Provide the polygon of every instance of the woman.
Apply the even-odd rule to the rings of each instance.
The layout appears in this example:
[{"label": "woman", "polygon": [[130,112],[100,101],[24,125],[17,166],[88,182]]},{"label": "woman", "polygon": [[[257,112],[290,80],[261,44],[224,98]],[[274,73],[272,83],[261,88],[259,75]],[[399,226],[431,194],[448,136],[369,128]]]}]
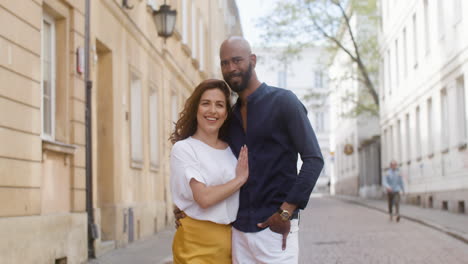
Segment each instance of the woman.
[{"label": "woman", "polygon": [[238,198],[240,187],[248,180],[248,164],[247,147],[243,146],[237,161],[228,144],[221,139],[226,130],[226,124],[230,111],[230,105],[229,101],[230,91],[226,83],[220,80],[206,80],[199,84],[187,100],[170,140],[174,144],[171,154],[171,185],[173,200],[176,206],[185,212],[187,217],[180,220],[181,225],[177,230],[173,243],[173,255],[174,263],[231,263],[231,223],[235,220],[239,204]]}]

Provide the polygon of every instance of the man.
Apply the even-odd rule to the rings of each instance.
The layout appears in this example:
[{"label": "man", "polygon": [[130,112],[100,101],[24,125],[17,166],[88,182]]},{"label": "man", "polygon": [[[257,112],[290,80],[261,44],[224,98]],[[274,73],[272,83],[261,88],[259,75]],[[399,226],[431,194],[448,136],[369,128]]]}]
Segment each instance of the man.
[{"label": "man", "polygon": [[[220,61],[223,78],[239,96],[232,113],[227,141],[237,157],[244,143],[249,147],[249,178],[240,191],[239,209],[236,220],[233,224],[232,237],[232,253],[233,263],[245,264],[256,263],[298,263],[298,221],[299,209],[305,208],[324,164],[316,137],[308,119],[306,109],[293,93],[287,90],[269,86],[259,81],[255,71],[256,55],[252,53],[249,43],[241,37],[234,36],[224,41],[220,48]],[[303,162],[299,175],[297,171],[297,163],[299,153]]]},{"label": "man", "polygon": [[[298,263],[298,211],[305,208],[317,179],[323,167],[323,160],[318,143],[307,116],[307,111],[294,94],[289,91],[269,86],[259,81],[255,71],[256,55],[252,53],[249,43],[241,37],[230,37],[222,43],[220,50],[221,69],[224,79],[239,96],[238,100],[234,106],[229,132],[228,142],[236,155],[238,155],[242,145],[246,144],[249,148],[249,180],[240,190],[240,206],[236,220],[233,225],[233,263]],[[297,156],[299,152],[303,161],[300,173],[297,174]]]},{"label": "man", "polygon": [[388,201],[388,208],[390,217],[390,221],[392,221],[393,214],[392,213],[392,208],[395,204],[396,221],[399,222],[400,218],[399,212],[400,192],[404,192],[404,187],[402,178],[399,170],[397,167],[397,163],[394,159],[390,164],[390,168],[384,178],[383,184],[386,189]]}]

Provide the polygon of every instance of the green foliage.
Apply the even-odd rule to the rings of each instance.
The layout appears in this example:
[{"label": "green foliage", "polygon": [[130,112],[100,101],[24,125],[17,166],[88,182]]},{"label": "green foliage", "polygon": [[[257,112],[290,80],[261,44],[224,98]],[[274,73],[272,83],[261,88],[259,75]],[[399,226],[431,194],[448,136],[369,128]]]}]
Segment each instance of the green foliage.
[{"label": "green foliage", "polygon": [[[280,46],[287,47],[279,57],[284,62],[289,61],[304,48],[312,45],[323,46],[329,51],[332,59],[338,51],[343,52],[349,57],[350,64],[347,68],[349,72],[342,75],[359,81],[363,87],[358,94],[350,95],[342,100],[353,103],[354,107],[345,115],[354,116],[368,113],[374,115],[378,114],[378,96],[375,88],[376,84],[379,62],[377,31],[379,19],[376,0],[283,0],[275,2],[275,7],[271,15],[260,19],[258,26],[265,32],[262,36],[267,46]],[[321,93],[311,92],[305,99],[317,101],[317,97],[325,96]]]}]

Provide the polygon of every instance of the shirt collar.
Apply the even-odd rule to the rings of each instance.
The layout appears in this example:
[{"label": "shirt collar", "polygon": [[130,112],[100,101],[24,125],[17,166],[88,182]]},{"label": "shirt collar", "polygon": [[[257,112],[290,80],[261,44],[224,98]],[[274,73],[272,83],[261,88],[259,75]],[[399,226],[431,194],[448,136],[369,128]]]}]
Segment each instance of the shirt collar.
[{"label": "shirt collar", "polygon": [[[266,90],[267,84],[263,82],[253,93],[248,96],[247,97],[247,102],[250,103],[254,102],[255,100],[259,98],[266,93]],[[239,96],[236,102],[236,107],[240,107],[241,103],[241,99]]]}]

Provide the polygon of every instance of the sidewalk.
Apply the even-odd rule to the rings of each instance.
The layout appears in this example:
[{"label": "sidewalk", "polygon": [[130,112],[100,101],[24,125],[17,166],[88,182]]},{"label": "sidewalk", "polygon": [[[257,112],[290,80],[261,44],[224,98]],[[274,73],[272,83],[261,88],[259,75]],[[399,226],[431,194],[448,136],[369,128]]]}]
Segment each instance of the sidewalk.
[{"label": "sidewalk", "polygon": [[[424,225],[445,233],[468,244],[468,216],[466,215],[452,213],[436,209],[422,208],[417,206],[400,203],[400,215],[402,219],[407,219]],[[330,197],[353,203],[386,213],[388,213],[388,205],[386,200],[371,199],[367,199],[351,196],[336,195]]]},{"label": "sidewalk", "polygon": [[131,243],[124,248],[119,248],[97,258],[98,259],[89,260],[87,264],[124,264],[133,263],[144,264],[148,263],[155,264],[172,264],[172,249],[171,251],[173,237],[175,232],[175,228],[168,228],[157,233],[156,235],[143,239]]}]

